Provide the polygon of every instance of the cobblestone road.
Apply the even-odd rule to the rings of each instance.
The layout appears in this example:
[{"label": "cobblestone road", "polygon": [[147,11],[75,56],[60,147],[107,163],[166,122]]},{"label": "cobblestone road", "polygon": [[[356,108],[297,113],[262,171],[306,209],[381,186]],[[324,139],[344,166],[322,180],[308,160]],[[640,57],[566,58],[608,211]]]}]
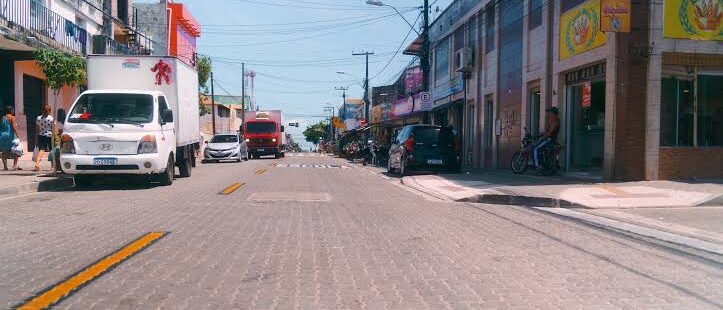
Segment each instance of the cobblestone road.
[{"label": "cobblestone road", "polygon": [[[0,308],[12,307],[150,231],[166,231],[170,234],[58,303],[60,309],[174,309],[293,308],[410,309],[519,308],[606,309],[610,308],[721,309],[723,302],[723,270],[721,266],[519,207],[449,203],[428,200],[397,185],[398,179],[390,179],[338,159],[318,156],[290,156],[281,160],[268,159],[237,163],[207,164],[196,169],[192,178],[177,180],[172,187],[142,188],[123,180],[96,185],[95,190],[44,193],[2,200],[0,211]],[[227,196],[219,193],[237,181],[246,184]],[[329,168],[339,165],[352,168]]]}]

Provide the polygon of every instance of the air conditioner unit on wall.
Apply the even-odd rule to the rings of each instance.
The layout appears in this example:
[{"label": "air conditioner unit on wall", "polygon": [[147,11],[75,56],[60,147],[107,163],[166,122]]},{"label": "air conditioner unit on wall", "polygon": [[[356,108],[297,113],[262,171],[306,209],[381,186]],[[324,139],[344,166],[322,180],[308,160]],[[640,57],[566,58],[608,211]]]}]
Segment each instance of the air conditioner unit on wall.
[{"label": "air conditioner unit on wall", "polygon": [[455,71],[463,71],[471,69],[474,65],[473,52],[471,48],[463,48],[455,51]]}]

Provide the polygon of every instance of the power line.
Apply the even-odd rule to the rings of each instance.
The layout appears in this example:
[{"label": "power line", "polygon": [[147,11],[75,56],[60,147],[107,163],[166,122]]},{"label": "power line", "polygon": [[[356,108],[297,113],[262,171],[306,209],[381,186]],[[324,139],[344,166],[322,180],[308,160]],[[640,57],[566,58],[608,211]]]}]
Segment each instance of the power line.
[{"label": "power line", "polygon": [[[379,76],[391,63],[398,54],[401,49],[405,44],[414,29],[410,29],[405,37],[399,46],[396,51],[389,60],[384,67],[371,78],[371,80],[372,80]],[[419,19],[422,15],[420,13],[412,24],[416,24]]]},{"label": "power line", "polygon": [[[379,10],[379,8],[368,6],[362,6],[346,7],[323,5],[316,4],[313,6],[296,5],[284,3],[272,3],[259,1],[249,0],[237,0],[243,2],[263,5],[283,7],[292,8],[304,9],[319,10],[325,10],[348,11],[370,11]],[[307,1],[294,1],[301,3],[314,3]]]}]

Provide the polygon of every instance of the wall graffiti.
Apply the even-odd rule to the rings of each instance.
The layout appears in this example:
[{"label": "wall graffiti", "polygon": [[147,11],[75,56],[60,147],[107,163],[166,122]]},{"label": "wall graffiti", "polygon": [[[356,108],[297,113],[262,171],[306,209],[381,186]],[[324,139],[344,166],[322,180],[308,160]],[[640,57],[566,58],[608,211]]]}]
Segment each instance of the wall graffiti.
[{"label": "wall graffiti", "polygon": [[516,132],[519,132],[520,124],[520,116],[516,110],[504,111],[504,115],[502,123],[502,137],[508,139],[512,138]]}]

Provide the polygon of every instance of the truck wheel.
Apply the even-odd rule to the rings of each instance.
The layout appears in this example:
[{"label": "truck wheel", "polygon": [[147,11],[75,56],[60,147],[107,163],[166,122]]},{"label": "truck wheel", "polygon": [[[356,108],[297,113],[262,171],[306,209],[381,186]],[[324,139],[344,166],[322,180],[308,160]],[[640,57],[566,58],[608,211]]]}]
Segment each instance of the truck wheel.
[{"label": "truck wheel", "polygon": [[168,159],[167,167],[165,171],[158,175],[158,178],[162,186],[171,186],[174,180],[175,168],[173,158],[171,154]]},{"label": "truck wheel", "polygon": [[89,175],[76,175],[72,178],[74,179],[74,184],[76,188],[85,188],[91,185],[92,181],[91,176]]},{"label": "truck wheel", "polygon": [[192,160],[193,160],[191,155],[187,153],[185,157],[179,165],[180,176],[185,178],[186,177],[190,177],[192,173],[192,167],[193,165]]},{"label": "truck wheel", "polygon": [[274,153],[274,158],[277,159],[280,157],[279,153]]}]

